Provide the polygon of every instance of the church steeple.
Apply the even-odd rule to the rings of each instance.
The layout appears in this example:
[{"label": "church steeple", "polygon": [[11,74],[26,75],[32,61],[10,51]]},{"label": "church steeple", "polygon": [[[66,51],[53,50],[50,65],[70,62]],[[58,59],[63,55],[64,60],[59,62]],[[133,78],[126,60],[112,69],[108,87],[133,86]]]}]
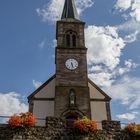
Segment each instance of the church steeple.
[{"label": "church steeple", "polygon": [[75,19],[79,19],[79,18],[76,7],[75,2],[74,0],[65,0],[64,6],[62,14],[61,19],[65,19],[70,18]]}]

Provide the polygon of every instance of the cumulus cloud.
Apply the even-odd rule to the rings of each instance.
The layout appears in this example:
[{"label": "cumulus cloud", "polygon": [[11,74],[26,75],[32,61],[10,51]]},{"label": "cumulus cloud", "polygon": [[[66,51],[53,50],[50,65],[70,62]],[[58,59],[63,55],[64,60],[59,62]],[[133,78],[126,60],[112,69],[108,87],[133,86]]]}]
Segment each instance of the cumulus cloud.
[{"label": "cumulus cloud", "polygon": [[133,18],[138,22],[140,22],[140,0],[117,0],[115,7],[118,9],[120,9],[120,11],[126,11],[129,7],[130,11],[128,14],[131,18]]},{"label": "cumulus cloud", "polygon": [[105,88],[104,89],[114,100],[119,101],[122,105],[127,106],[130,110],[132,109],[136,109],[140,107],[140,85],[139,87],[140,83],[140,78],[125,76],[121,79],[116,81],[112,86]]},{"label": "cumulus cloud", "polygon": [[[136,41],[137,37],[140,32],[140,0],[117,0],[116,5],[115,3],[115,8],[120,10],[123,14],[122,14],[123,16],[126,20],[126,22],[116,27],[119,29],[117,30],[124,31],[129,35],[126,35],[124,39],[126,43],[131,43],[135,41]],[[129,34],[127,33],[128,31],[129,33]]]},{"label": "cumulus cloud", "polygon": [[35,88],[36,89],[42,85],[42,82],[40,82],[35,80],[31,81],[33,82],[33,85]]},{"label": "cumulus cloud", "polygon": [[131,121],[135,119],[139,113],[137,112],[132,112],[128,113],[120,114],[116,115],[116,116],[118,119],[123,120]]},{"label": "cumulus cloud", "polygon": [[131,69],[135,68],[136,64],[130,59],[129,60],[125,60],[124,65],[125,66],[119,66],[120,62],[120,58],[122,53],[122,51],[126,44],[123,38],[119,37],[118,31],[116,27],[106,26],[106,27],[91,25],[85,29],[85,34],[86,46],[88,49],[88,53],[87,58],[88,62],[89,74],[89,78],[97,82],[95,83],[101,86],[111,86],[111,85],[114,81],[117,75],[118,76],[130,71],[130,69]]},{"label": "cumulus cloud", "polygon": [[85,30],[85,40],[86,46],[88,49],[88,53],[87,57],[89,74],[89,78],[96,82],[99,86],[111,86],[115,80],[117,76],[120,76],[128,72],[133,69],[135,69],[138,65],[134,63],[132,59],[124,60],[124,61],[120,66],[120,61],[122,53],[122,51],[126,45],[127,43],[131,43],[136,40],[135,35],[138,33],[136,32],[127,36],[125,36],[125,38],[120,37],[119,33],[118,28],[111,26],[107,26],[105,27],[101,26],[89,25]]},{"label": "cumulus cloud", "polygon": [[[10,93],[0,93],[0,116],[10,116],[14,114],[14,113],[27,112],[28,110],[28,106],[20,100],[20,95],[18,93],[12,92],[8,92]],[[2,121],[1,118],[0,121]]]},{"label": "cumulus cloud", "polygon": [[115,7],[118,9],[120,9],[122,12],[122,10],[126,10],[131,7],[131,1],[133,0],[117,0]]},{"label": "cumulus cloud", "polygon": [[140,0],[132,0],[132,3],[131,8],[132,12],[130,12],[130,16],[136,19],[136,21],[140,22]]},{"label": "cumulus cloud", "polygon": [[107,66],[110,70],[115,68],[119,63],[119,58],[121,54],[121,49],[123,49],[125,45],[123,39],[118,36],[117,29],[114,27],[109,26],[105,27],[99,27],[92,25],[94,26],[88,26],[85,30],[85,35],[86,45],[88,48],[88,64],[98,64],[102,63]]},{"label": "cumulus cloud", "polygon": [[[62,13],[64,2],[64,0],[52,0],[47,4],[42,7],[44,8],[37,8],[36,11],[37,12],[39,16],[41,16],[43,21],[48,21],[55,22],[55,21],[60,19]],[[76,0],[77,9],[79,14],[80,14],[86,9],[90,7],[94,4],[93,0]]]}]

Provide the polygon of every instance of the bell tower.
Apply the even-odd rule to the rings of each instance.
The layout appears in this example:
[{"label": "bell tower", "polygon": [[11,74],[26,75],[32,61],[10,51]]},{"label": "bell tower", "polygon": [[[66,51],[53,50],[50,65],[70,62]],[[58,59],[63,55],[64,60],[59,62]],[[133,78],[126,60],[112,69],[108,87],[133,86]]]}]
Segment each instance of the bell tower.
[{"label": "bell tower", "polygon": [[72,117],[76,118],[77,117],[81,117],[85,115],[89,117],[91,117],[90,110],[90,101],[88,84],[87,69],[87,60],[86,56],[87,52],[87,48],[85,46],[84,27],[85,23],[81,21],[80,20],[78,16],[74,0],[65,0],[65,2],[61,18],[61,20],[57,22],[56,36],[57,44],[55,58],[56,58],[55,62],[56,66],[56,76],[55,97],[55,106],[54,110],[55,116],[60,117],[65,117],[67,118]]}]

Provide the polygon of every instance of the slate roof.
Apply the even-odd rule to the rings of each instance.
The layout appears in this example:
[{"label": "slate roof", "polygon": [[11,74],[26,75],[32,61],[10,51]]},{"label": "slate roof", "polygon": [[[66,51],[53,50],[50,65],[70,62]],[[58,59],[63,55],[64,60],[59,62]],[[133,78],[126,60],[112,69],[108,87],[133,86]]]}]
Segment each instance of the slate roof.
[{"label": "slate roof", "polygon": [[78,19],[79,21],[79,18],[76,7],[75,2],[74,0],[65,0],[64,6],[62,14],[61,19],[68,19],[66,18]]}]

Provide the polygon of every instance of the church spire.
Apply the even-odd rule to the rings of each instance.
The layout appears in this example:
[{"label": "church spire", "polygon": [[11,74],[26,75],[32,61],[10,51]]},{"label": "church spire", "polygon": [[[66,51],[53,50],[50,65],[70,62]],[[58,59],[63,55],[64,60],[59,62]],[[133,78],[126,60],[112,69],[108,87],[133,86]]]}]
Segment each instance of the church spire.
[{"label": "church spire", "polygon": [[62,19],[72,18],[73,19],[79,19],[76,7],[75,2],[74,0],[65,0],[65,2],[62,15],[61,18]]}]

